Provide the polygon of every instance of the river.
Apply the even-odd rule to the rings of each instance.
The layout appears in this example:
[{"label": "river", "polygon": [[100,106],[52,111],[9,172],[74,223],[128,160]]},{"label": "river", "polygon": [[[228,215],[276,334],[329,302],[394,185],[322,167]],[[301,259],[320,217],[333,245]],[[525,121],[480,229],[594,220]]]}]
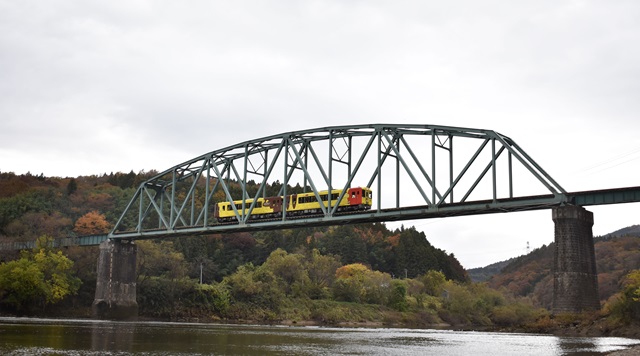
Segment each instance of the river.
[{"label": "river", "polygon": [[187,323],[143,322],[112,322],[106,321],[15,318],[0,318],[0,354],[7,355],[226,355],[445,355],[598,355],[640,344],[640,340],[605,337],[559,337],[547,335],[419,329],[299,327]]}]

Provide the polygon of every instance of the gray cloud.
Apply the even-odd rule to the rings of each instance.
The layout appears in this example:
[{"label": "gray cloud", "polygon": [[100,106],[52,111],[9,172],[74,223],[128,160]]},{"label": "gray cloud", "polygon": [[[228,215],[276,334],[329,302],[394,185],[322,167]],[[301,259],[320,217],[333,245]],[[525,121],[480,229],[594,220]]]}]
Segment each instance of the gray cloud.
[{"label": "gray cloud", "polygon": [[[389,2],[377,1],[287,1],[274,3],[250,1],[194,2],[146,1],[95,2],[63,0],[41,2],[0,0],[0,170],[70,176],[118,171],[164,169],[195,156],[242,141],[287,131],[335,125],[385,122],[436,124],[494,129],[513,138],[569,191],[637,185],[639,115],[640,37],[640,4],[634,1],[524,1]],[[611,226],[637,223],[625,213],[606,217]],[[630,151],[623,163],[592,169],[594,162],[605,162]],[[447,221],[424,226],[439,234],[455,230]],[[549,232],[541,232],[546,238],[528,237],[532,242],[547,243]],[[477,229],[489,241],[503,241]],[[461,257],[473,265],[473,253]]]}]

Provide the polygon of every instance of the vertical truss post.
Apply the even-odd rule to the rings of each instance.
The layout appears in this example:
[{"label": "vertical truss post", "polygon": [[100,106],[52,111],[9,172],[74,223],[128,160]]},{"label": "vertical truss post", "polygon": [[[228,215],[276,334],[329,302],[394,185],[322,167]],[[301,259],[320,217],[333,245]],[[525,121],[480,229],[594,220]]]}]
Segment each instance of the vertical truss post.
[{"label": "vertical truss post", "polygon": [[209,193],[210,191],[210,180],[211,178],[210,176],[211,170],[210,168],[211,160],[210,156],[207,160],[207,173],[205,187],[205,199],[203,209],[204,214],[203,223],[203,227],[207,227],[208,225],[208,211],[210,199]]},{"label": "vertical truss post", "polygon": [[398,143],[396,149],[397,149],[396,166],[396,208],[400,208],[400,156],[400,142],[399,140],[395,141]]},{"label": "vertical truss post", "polygon": [[329,163],[328,172],[328,192],[329,198],[328,196],[327,212],[331,212],[331,199],[333,187],[332,179],[333,175],[333,157],[334,139],[333,135],[334,131],[330,129],[329,134],[329,158],[328,165]]},{"label": "vertical truss post", "polygon": [[[307,166],[308,168],[308,156],[309,148],[308,143],[305,143],[304,146],[304,153],[303,151],[304,157],[304,162],[305,170]],[[307,174],[304,174],[303,183],[303,192],[306,193],[307,191],[308,179]]]},{"label": "vertical truss post", "polygon": [[381,210],[382,186],[381,181],[382,180],[381,176],[382,172],[381,173],[382,159],[382,130],[377,128],[378,145],[377,150],[378,154],[377,161],[377,179],[378,177],[377,186],[378,195],[377,204],[377,211],[380,212]]},{"label": "vertical truss post", "polygon": [[[451,188],[453,185],[454,180],[453,175],[454,175],[453,170],[453,141],[453,137],[450,133],[449,136],[449,174],[450,180],[449,184]],[[450,196],[450,203],[453,203],[453,191],[452,189]]]},{"label": "vertical truss post", "polygon": [[493,198],[493,202],[495,203],[497,199],[497,188],[496,161],[496,153],[495,140],[493,137],[491,141],[492,143],[492,163],[491,161],[492,167],[492,180]]},{"label": "vertical truss post", "polygon": [[[161,187],[162,191],[163,192],[159,193],[156,191],[156,195],[154,197],[158,196],[158,193],[160,196],[160,211],[158,211],[158,229],[162,228],[162,221],[164,217],[163,215],[164,213],[164,204],[165,206],[164,200],[165,196],[164,192],[166,188],[166,186]],[[147,213],[148,212],[143,213],[146,215]]]},{"label": "vertical truss post", "polygon": [[[137,232],[139,233],[142,231],[143,211],[143,206],[144,194],[142,194],[144,189],[146,189],[146,188],[143,184],[139,189],[140,193],[139,210],[138,215],[138,219],[136,227]],[[159,220],[159,228],[161,227],[160,223],[161,219],[157,219]]]},{"label": "vertical truss post", "polygon": [[246,201],[249,195],[247,189],[248,162],[249,152],[248,145],[245,144],[244,151],[244,163],[243,161],[244,168],[242,182],[243,180],[243,188],[242,211],[242,216],[245,223],[248,221],[250,212],[246,212]]},{"label": "vertical truss post", "polygon": [[[269,173],[269,168],[267,168],[268,159],[268,155],[269,151],[268,150],[264,152],[264,175],[263,184],[264,186],[267,182],[267,177]],[[263,187],[262,191],[263,193],[263,198],[267,197],[266,196],[266,187]]]},{"label": "vertical truss post", "polygon": [[513,180],[512,173],[513,175],[512,168],[512,154],[510,150],[508,153],[508,177],[509,183],[508,181],[509,187],[509,198],[513,198]]},{"label": "vertical truss post", "polygon": [[282,221],[286,221],[287,201],[287,196],[288,174],[288,164],[289,150],[291,145],[289,145],[289,141],[287,137],[283,137],[285,153],[284,158],[284,175],[283,180],[284,180],[282,189],[283,193],[282,212]]},{"label": "vertical truss post", "polygon": [[172,189],[170,205],[170,213],[169,226],[173,226],[175,206],[175,196],[177,185],[177,177],[176,175],[177,169],[172,170]]},{"label": "vertical truss post", "polygon": [[191,205],[190,218],[189,225],[192,226],[194,225],[195,215],[194,217],[195,211],[195,196],[196,191],[195,190],[192,192],[191,199]]},{"label": "vertical truss post", "polygon": [[352,141],[353,137],[350,135],[348,137],[348,177],[351,177],[352,175]]},{"label": "vertical truss post", "polygon": [[432,129],[431,132],[432,140],[431,144],[432,162],[432,197],[431,201],[434,202],[436,201],[436,154],[435,133],[435,129]]}]

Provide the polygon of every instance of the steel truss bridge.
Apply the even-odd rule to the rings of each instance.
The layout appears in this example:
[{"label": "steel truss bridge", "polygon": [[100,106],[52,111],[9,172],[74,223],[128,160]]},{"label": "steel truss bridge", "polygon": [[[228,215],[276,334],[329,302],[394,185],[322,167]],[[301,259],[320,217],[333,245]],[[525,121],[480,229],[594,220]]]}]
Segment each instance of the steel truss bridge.
[{"label": "steel truss bridge", "polygon": [[[640,187],[569,193],[563,188],[511,138],[491,130],[429,125],[374,124],[370,125],[338,126],[284,133],[248,141],[210,152],[168,169],[142,183],[109,234],[57,239],[56,245],[95,245],[107,239],[126,240],[301,227],[404,220],[543,209],[569,204],[582,206],[634,202],[640,201]],[[373,190],[373,205],[370,210],[348,213],[338,211],[338,206],[321,206],[321,213],[310,216],[290,216],[285,213],[279,218],[268,220],[249,220],[257,199],[271,195],[286,196],[293,193],[310,192],[320,201],[320,191],[340,190],[339,202],[349,187],[368,186]],[[214,216],[215,204],[224,201],[230,202],[235,215],[233,223],[219,223]]]},{"label": "steel truss bridge", "polygon": [[[565,204],[586,205],[640,201],[640,188],[576,193],[568,193],[511,138],[490,130],[428,125],[368,125],[340,126],[284,133],[245,142],[207,153],[164,171],[141,184],[108,237],[127,240],[195,234],[202,234],[401,220],[544,209]],[[351,186],[369,186],[374,192],[373,206],[370,211],[351,213],[338,212],[337,206],[322,207],[322,213],[307,217],[289,216],[284,212],[281,218],[264,221],[249,220],[258,198],[267,196],[268,184],[279,188],[277,197],[302,192],[312,193],[320,200],[320,191],[341,190],[338,202]],[[215,204],[220,201],[230,201],[235,215],[234,223],[218,223],[214,217]]]}]

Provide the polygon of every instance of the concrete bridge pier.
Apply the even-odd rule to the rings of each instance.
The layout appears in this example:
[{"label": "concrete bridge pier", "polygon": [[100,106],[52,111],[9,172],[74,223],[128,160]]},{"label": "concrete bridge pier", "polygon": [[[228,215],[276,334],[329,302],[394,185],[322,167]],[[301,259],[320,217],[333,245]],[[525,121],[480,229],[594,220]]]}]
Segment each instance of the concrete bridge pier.
[{"label": "concrete bridge pier", "polygon": [[593,223],[593,213],[579,206],[563,206],[552,209],[552,216],[555,226],[554,286],[553,301],[553,313],[574,312],[580,312],[586,310],[598,310],[600,306],[593,237],[592,229]]},{"label": "concrete bridge pier", "polygon": [[136,299],[136,261],[137,247],[133,242],[113,240],[106,240],[100,244],[100,254],[98,259],[96,292],[92,308],[93,317],[98,319],[121,320],[136,320],[138,313],[138,305]]}]

